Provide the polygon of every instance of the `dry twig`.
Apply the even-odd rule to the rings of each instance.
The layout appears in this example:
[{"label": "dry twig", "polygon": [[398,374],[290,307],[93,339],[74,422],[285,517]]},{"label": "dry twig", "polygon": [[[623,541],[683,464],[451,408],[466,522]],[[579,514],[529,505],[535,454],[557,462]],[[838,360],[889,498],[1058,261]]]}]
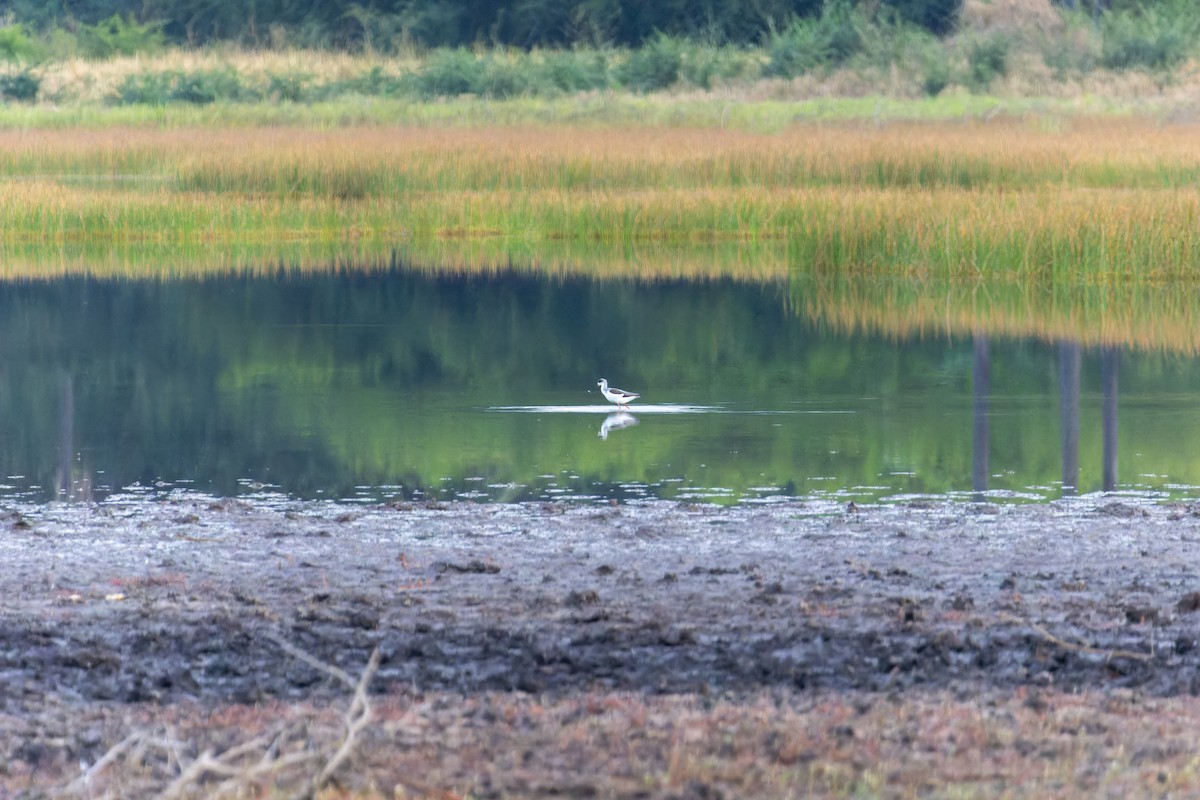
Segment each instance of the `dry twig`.
[{"label": "dry twig", "polygon": [[[282,752],[296,729],[285,726],[273,732],[218,751],[206,749],[189,761],[184,758],[180,741],[168,731],[162,734],[144,730],[131,733],[112,747],[85,771],[56,794],[67,797],[96,796],[97,783],[103,773],[119,764],[146,766],[177,774],[165,787],[146,786],[143,795],[155,795],[163,800],[180,800],[194,794],[199,784],[209,779],[219,779],[221,783],[205,788],[204,796],[212,798],[245,793],[247,788],[269,778],[280,784],[305,785],[302,796],[312,797],[327,784],[352,754],[362,732],[371,721],[372,713],[367,691],[381,659],[378,647],[373,651],[360,677],[356,680],[339,667],[322,661],[268,631],[267,636],[290,655],[334,677],[353,691],[351,702],[343,717],[344,731],[339,739],[322,747],[295,752]],[[306,780],[293,772],[300,769],[312,772],[312,779]],[[293,779],[284,781],[289,773]],[[130,782],[123,781],[126,790]]]},{"label": "dry twig", "polygon": [[1029,626],[1039,635],[1048,641],[1065,649],[1090,655],[1102,656],[1107,659],[1118,658],[1125,658],[1143,661],[1149,661],[1153,659],[1153,653],[1143,653],[1119,649],[1109,649],[1097,648],[1086,644],[1067,641],[1053,634],[1038,623],[1031,620],[1024,619],[1011,614],[1001,615],[1011,622]]},{"label": "dry twig", "polygon": [[373,651],[358,681],[354,681],[348,673],[336,666],[318,659],[272,633],[267,636],[292,656],[340,680],[354,691],[354,697],[344,717],[345,732],[338,747],[312,782],[312,794],[322,788],[353,751],[359,732],[369,724],[372,714],[367,694],[367,689],[379,665],[381,656],[378,646]]}]

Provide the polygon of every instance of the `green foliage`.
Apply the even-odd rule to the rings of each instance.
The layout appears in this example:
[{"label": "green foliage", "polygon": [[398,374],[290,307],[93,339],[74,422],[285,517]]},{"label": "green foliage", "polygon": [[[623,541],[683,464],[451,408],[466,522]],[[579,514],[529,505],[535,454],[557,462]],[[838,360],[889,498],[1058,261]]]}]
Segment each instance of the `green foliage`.
[{"label": "green foliage", "polygon": [[7,100],[28,101],[35,99],[40,87],[41,79],[27,70],[14,74],[0,75],[0,96]]},{"label": "green foliage", "polygon": [[[503,47],[538,48],[606,47],[637,48],[661,34],[710,44],[746,46],[761,43],[774,30],[784,30],[793,19],[816,19],[844,0],[590,0],[357,0],[313,0],[304,3],[276,0],[65,0],[3,0],[3,13],[42,37],[57,29],[78,32],[82,47],[118,53],[144,52],[160,39],[175,45],[201,46],[223,42],[261,47],[280,43],[390,53],[406,48],[471,47],[483,43]],[[890,10],[906,23],[920,26],[940,37],[951,31],[962,0],[865,0],[870,9]]]},{"label": "green foliage", "polygon": [[1007,73],[1009,52],[1012,46],[1010,38],[1003,34],[995,34],[985,37],[973,38],[966,44],[967,74],[967,85],[974,91],[986,91],[994,79],[1002,77]]},{"label": "green foliage", "polygon": [[769,60],[764,73],[770,76],[788,78],[804,74],[823,63],[825,55],[815,25],[810,21],[798,21],[794,22],[782,32],[772,32],[767,47]]},{"label": "green foliage", "polygon": [[399,15],[386,14],[358,3],[351,3],[344,16],[359,26],[359,46],[363,51],[372,52],[393,53],[408,40],[403,17]]},{"label": "green foliage", "polygon": [[838,66],[860,51],[863,43],[854,8],[849,0],[828,0],[818,18],[795,19],[783,32],[772,32],[767,45],[769,61],[765,74],[786,78],[795,77],[817,68],[826,68]]},{"label": "green foliage", "polygon": [[626,60],[616,67],[615,76],[618,82],[626,88],[638,92],[649,92],[667,88],[677,83],[680,79],[683,66],[683,44],[681,40],[664,35],[660,35],[637,50],[630,52]]},{"label": "green foliage", "polygon": [[10,25],[0,28],[0,60],[12,63],[33,60],[39,50],[34,43],[26,34],[21,25]]},{"label": "green foliage", "polygon": [[1200,33],[1200,14],[1193,9],[1185,11],[1184,6],[1167,4],[1163,12],[1151,7],[1108,14],[1103,19],[1100,64],[1111,69],[1143,69],[1151,71],[1165,72],[1180,67],[1196,49],[1197,38]]},{"label": "green foliage", "polygon": [[311,99],[314,77],[311,73],[296,72],[272,73],[267,73],[266,97],[277,101],[292,102],[304,102]]},{"label": "green foliage", "polygon": [[956,24],[958,14],[962,5],[962,0],[884,0],[884,5],[894,10],[901,20],[919,27],[937,36],[942,36],[951,32]]},{"label": "green foliage", "polygon": [[491,58],[485,60],[482,77],[483,81],[476,93],[490,98],[504,98],[516,96],[526,93],[530,87],[529,77],[523,68],[514,62],[503,59]]},{"label": "green foliage", "polygon": [[[276,23],[261,5],[252,9],[265,33],[256,32],[241,41],[304,42],[422,56],[410,74],[379,66],[350,78],[320,78],[308,73],[238,73],[226,68],[127,77],[118,90],[119,104],[210,103],[261,99],[283,104],[324,102],[346,95],[423,98],[554,96],[619,87],[643,94],[677,86],[710,89],[727,82],[769,76],[788,78],[814,71],[854,70],[863,86],[882,75],[891,91],[907,94],[916,87],[933,97],[955,82],[982,93],[1009,71],[1013,52],[1038,52],[1059,80],[1083,74],[1098,66],[1166,72],[1183,66],[1200,41],[1200,9],[1190,0],[1120,0],[1096,22],[1090,14],[1062,10],[1067,32],[1019,40],[1011,34],[965,32],[946,43],[928,32],[958,8],[959,0],[762,0],[756,4],[762,33],[755,49],[739,43],[755,27],[738,16],[746,10],[742,0],[706,0],[707,15],[699,16],[686,0],[636,5],[629,0],[478,0],[468,9],[464,0],[382,0],[345,6],[332,0],[316,0],[310,12]],[[213,41],[234,24],[222,0],[144,0],[133,15],[117,1],[92,0],[69,21],[72,28],[0,27],[0,59],[21,65],[77,55],[100,57],[154,51],[178,35],[171,26],[182,8],[195,13],[188,41]],[[420,27],[440,19],[450,40],[475,30],[474,46],[420,50]],[[610,42],[642,42],[636,49],[604,47],[541,50],[538,42],[596,40],[611,36]],[[85,96],[90,90],[54,80],[53,100]],[[491,14],[496,24],[483,35],[476,26]],[[39,88],[10,82],[11,96]],[[516,40],[535,49],[505,49],[496,45]],[[19,18],[32,6],[16,5],[10,18]],[[663,22],[673,12],[690,27]],[[647,37],[650,22],[662,25]]]},{"label": "green foliage", "polygon": [[470,94],[494,98],[504,98],[520,95],[530,91],[532,78],[525,66],[501,55],[477,56],[466,49],[437,50],[417,72],[409,77],[407,84],[409,90],[424,98]]},{"label": "green foliage", "polygon": [[927,51],[935,49],[944,53],[941,43],[928,32],[907,22],[894,11],[882,7],[876,14],[869,15],[861,11],[856,13],[855,27],[860,39],[858,51],[854,58],[855,63],[869,65],[878,69],[886,69],[894,65],[912,68],[911,61],[925,55]]},{"label": "green foliage", "polygon": [[756,69],[757,65],[753,64],[745,51],[731,46],[717,47],[718,46],[692,44],[685,48],[681,72],[683,79],[688,83],[699,88],[707,90],[713,88],[716,84],[745,76]]},{"label": "green foliage", "polygon": [[179,73],[173,91],[172,99],[200,105],[223,100],[229,101],[241,99],[242,91],[240,76],[234,69],[199,70]]},{"label": "green foliage", "polygon": [[1061,80],[1089,73],[1099,65],[1101,40],[1091,17],[1079,12],[1064,14],[1067,29],[1063,32],[1043,33],[1036,41],[1044,62],[1052,71],[1056,79]]},{"label": "green foliage", "polygon": [[452,96],[466,94],[475,94],[485,82],[486,65],[470,51],[458,49],[436,51],[413,77],[412,84],[417,94],[423,97]]},{"label": "green foliage", "polygon": [[142,73],[127,76],[118,88],[118,102],[125,105],[134,104],[162,106],[172,99],[173,84],[175,77],[175,73]]},{"label": "green foliage", "polygon": [[233,69],[222,69],[134,74],[127,77],[118,88],[118,102],[125,104],[163,105],[173,101],[204,105],[219,101],[235,101],[248,98],[247,92],[243,88],[240,76]]},{"label": "green foliage", "polygon": [[404,93],[408,90],[409,81],[402,77],[386,73],[381,66],[376,66],[356,76],[322,85],[306,86],[305,99],[327,100],[347,95],[359,95],[367,97],[389,97]]},{"label": "green foliage", "polygon": [[610,85],[608,61],[605,52],[597,50],[589,51],[573,50],[571,51],[550,51],[545,53],[539,66],[540,82],[561,91],[571,93],[606,88]]},{"label": "green foliage", "polygon": [[151,22],[140,24],[134,22],[132,17],[122,17],[119,13],[94,25],[80,25],[76,35],[80,55],[89,58],[103,59],[119,55],[132,55],[140,53],[153,53],[164,49],[166,41],[162,29],[161,23]]},{"label": "green foliage", "polygon": [[941,93],[950,83],[952,72],[949,57],[945,50],[938,44],[934,43],[923,48],[919,52],[919,57],[921,73],[921,88],[927,96],[934,97]]}]

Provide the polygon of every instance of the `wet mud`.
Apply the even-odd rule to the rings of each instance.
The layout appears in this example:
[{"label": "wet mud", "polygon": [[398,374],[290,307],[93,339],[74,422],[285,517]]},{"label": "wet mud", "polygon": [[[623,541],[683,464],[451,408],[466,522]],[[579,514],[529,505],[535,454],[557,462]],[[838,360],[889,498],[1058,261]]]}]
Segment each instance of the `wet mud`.
[{"label": "wet mud", "polygon": [[[304,702],[346,694],[329,674],[288,654],[279,639],[353,674],[379,649],[373,692],[516,692],[561,697],[585,691],[701,696],[822,691],[900,694],[919,688],[966,698],[1036,688],[1068,693],[1119,690],[1164,698],[1200,692],[1200,508],[1107,498],[1085,498],[1033,506],[929,504],[859,508],[797,502],[727,508],[659,502],[623,506],[424,504],[362,507],[323,503],[217,500],[186,495],[169,501],[117,500],[94,506],[11,506],[0,517],[0,687],[0,714],[31,720],[50,709],[95,706]],[[92,754],[77,740],[72,754],[94,759],[109,743],[96,740]]]},{"label": "wet mud", "polygon": [[1190,506],[1138,506],[1116,501],[1004,507],[954,504],[857,510],[789,504],[735,509],[656,503],[636,507],[439,505],[362,508],[319,504],[262,505],[192,498],[171,502],[10,510],[4,520],[0,669],[6,689],[0,711],[17,712],[53,693],[71,699],[128,702],[204,699],[251,702],[319,693],[328,676],[285,655],[269,636],[282,638],[330,663],[353,669],[381,649],[377,686],[399,682],[425,690],[557,692],[596,688],[670,692],[788,688],[888,691],[914,686],[1049,684],[1064,690],[1120,685],[1163,696],[1199,691],[1200,517]]}]

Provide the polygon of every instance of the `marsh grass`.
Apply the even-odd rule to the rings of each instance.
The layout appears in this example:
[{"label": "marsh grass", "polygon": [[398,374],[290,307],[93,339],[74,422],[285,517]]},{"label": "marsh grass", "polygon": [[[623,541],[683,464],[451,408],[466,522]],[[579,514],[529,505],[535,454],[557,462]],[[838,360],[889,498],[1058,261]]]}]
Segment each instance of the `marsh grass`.
[{"label": "marsh grass", "polygon": [[[10,278],[100,270],[128,276],[202,273],[257,263],[262,268],[405,262],[468,270],[518,264],[542,271],[573,271],[606,278],[673,275],[722,276],[839,288],[830,304],[813,309],[802,291],[793,301],[813,315],[863,320],[889,312],[912,314],[935,295],[966,328],[986,318],[1012,331],[1087,329],[1089,336],[1195,351],[1192,304],[1170,299],[1191,296],[1200,274],[1200,162],[1191,128],[1140,121],[1071,121],[1049,128],[1024,119],[1000,118],[988,124],[794,125],[777,134],[692,128],[555,126],[465,127],[367,126],[333,130],[280,128],[148,130],[133,128],[0,133],[4,274]],[[1069,313],[1045,302],[1047,295],[1070,298]],[[1015,298],[981,308],[979,296]],[[869,322],[899,333],[908,323]]]}]

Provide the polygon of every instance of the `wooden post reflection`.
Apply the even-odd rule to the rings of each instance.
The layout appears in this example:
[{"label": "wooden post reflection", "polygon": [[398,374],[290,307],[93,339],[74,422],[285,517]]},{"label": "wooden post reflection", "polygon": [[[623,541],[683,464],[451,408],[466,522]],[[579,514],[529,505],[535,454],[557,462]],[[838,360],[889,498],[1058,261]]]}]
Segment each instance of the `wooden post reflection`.
[{"label": "wooden post reflection", "polygon": [[89,502],[93,500],[93,484],[90,474],[84,469],[77,469],[75,454],[74,428],[75,410],[73,380],[70,374],[63,370],[59,373],[58,390],[58,441],[54,487],[55,498],[71,501],[82,501]]},{"label": "wooden post reflection", "polygon": [[1064,342],[1059,343],[1058,352],[1058,373],[1062,470],[1062,491],[1064,495],[1072,495],[1077,492],[1079,471],[1079,424],[1081,348],[1078,342]]},{"label": "wooden post reflection", "polygon": [[65,371],[60,371],[58,382],[58,446],[56,456],[56,468],[54,486],[55,498],[61,498],[71,490],[72,456],[74,448],[74,435],[73,424],[75,411],[74,406],[73,383],[71,376]]},{"label": "wooden post reflection", "polygon": [[1117,468],[1118,394],[1118,350],[1114,347],[1108,346],[1101,349],[1102,412],[1103,446],[1103,477],[1102,482],[1104,491],[1114,491],[1118,480]]},{"label": "wooden post reflection", "polygon": [[987,337],[977,334],[974,338],[973,381],[972,391],[973,399],[973,490],[976,494],[976,499],[981,500],[988,487],[989,461],[989,443],[988,396],[990,389],[990,363]]}]

